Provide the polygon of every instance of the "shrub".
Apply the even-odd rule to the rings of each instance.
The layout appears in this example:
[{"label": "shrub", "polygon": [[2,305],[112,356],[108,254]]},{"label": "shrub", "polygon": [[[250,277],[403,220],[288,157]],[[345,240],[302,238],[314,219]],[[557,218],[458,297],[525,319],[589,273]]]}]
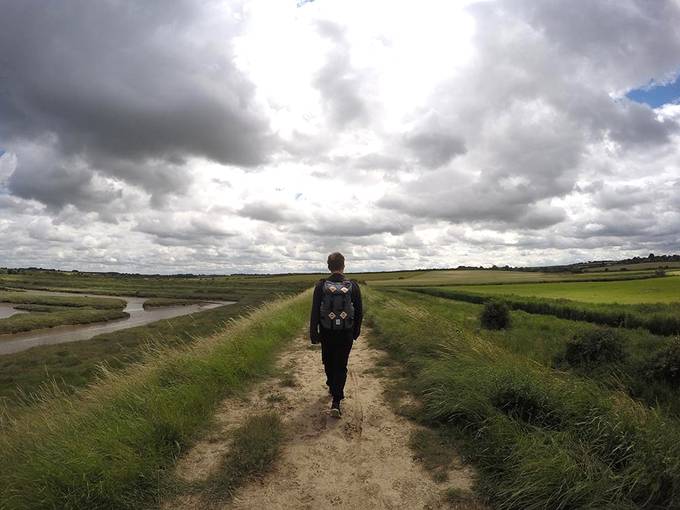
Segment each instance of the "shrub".
[{"label": "shrub", "polygon": [[680,387],[680,337],[676,337],[669,345],[656,352],[649,361],[647,371],[648,375],[653,379],[659,380],[665,382],[671,386],[676,388]]},{"label": "shrub", "polygon": [[491,300],[485,304],[480,317],[482,327],[489,329],[504,329],[510,326],[510,318],[509,307],[504,301],[496,300]]},{"label": "shrub", "polygon": [[572,366],[592,366],[606,363],[621,362],[626,358],[626,354],[623,341],[620,334],[614,330],[601,328],[594,328],[574,337],[566,343],[564,355],[564,360]]},{"label": "shrub", "polygon": [[538,427],[553,429],[559,429],[562,419],[554,403],[544,389],[536,386],[533,381],[526,381],[516,377],[507,377],[500,381],[497,388],[490,396],[491,403],[498,409],[511,418]]}]

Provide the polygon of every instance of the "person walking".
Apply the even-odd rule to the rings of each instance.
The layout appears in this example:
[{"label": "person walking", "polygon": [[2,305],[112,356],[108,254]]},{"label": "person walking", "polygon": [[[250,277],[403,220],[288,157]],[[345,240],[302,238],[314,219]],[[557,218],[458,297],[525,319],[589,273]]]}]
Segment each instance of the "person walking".
[{"label": "person walking", "polygon": [[348,279],[344,276],[345,262],[344,256],[337,251],[329,255],[327,260],[328,268],[331,274],[317,282],[314,289],[310,319],[310,339],[313,344],[321,343],[322,359],[326,376],[326,384],[332,399],[330,415],[336,418],[341,416],[340,403],[344,397],[344,391],[347,375],[347,366],[350,352],[354,342],[360,334],[363,317],[363,309],[360,289],[357,281]]}]

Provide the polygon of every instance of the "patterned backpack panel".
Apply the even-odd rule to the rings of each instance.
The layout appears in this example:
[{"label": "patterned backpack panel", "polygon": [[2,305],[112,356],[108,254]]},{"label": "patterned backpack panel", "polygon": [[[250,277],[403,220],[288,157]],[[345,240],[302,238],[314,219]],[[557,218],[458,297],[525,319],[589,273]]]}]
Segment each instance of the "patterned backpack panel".
[{"label": "patterned backpack panel", "polygon": [[352,301],[352,285],[351,281],[334,282],[329,280],[325,280],[323,286],[323,295],[321,303],[320,316],[321,326],[326,329],[337,330],[348,330],[353,328],[354,322],[354,307]]}]

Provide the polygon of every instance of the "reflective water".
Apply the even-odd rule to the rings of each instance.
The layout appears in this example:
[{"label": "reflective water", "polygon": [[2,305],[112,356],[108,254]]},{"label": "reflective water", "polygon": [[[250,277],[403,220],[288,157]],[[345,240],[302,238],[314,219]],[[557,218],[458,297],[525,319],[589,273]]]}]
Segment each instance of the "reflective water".
[{"label": "reflective water", "polygon": [[[110,297],[125,300],[127,304],[125,310],[131,317],[107,322],[82,325],[63,326],[9,335],[0,335],[0,355],[18,352],[37,346],[57,344],[90,339],[97,335],[131,327],[143,325],[160,320],[176,317],[235,303],[230,301],[214,302],[191,305],[156,308],[144,310],[143,303],[147,298],[86,294],[78,294],[62,292],[38,291],[30,291],[34,293],[49,295],[103,297]],[[5,306],[0,306],[0,318],[6,317],[10,315],[1,315]]]},{"label": "reflective water", "polygon": [[0,319],[7,318],[13,315],[20,313],[26,313],[25,311],[19,310],[14,309],[12,304],[6,303],[0,303]]}]

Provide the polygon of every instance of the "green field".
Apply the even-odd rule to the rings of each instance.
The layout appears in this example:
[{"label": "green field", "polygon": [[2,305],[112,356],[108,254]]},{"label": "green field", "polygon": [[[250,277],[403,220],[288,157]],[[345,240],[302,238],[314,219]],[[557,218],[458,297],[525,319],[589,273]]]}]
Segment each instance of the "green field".
[{"label": "green field", "polygon": [[434,271],[422,271],[380,278],[376,276],[367,282],[372,286],[382,287],[468,285],[473,284],[488,285],[500,284],[554,282],[598,280],[616,280],[623,279],[627,280],[650,277],[654,275],[654,271],[632,271],[621,273],[566,273],[556,272],[552,273],[528,271],[482,270],[438,270]]},{"label": "green field", "polygon": [[635,280],[604,282],[572,282],[490,286],[484,285],[455,287],[456,290],[478,293],[505,295],[510,294],[524,296],[564,299],[593,303],[610,303],[631,304],[680,302],[680,276],[667,276],[666,277]]}]

